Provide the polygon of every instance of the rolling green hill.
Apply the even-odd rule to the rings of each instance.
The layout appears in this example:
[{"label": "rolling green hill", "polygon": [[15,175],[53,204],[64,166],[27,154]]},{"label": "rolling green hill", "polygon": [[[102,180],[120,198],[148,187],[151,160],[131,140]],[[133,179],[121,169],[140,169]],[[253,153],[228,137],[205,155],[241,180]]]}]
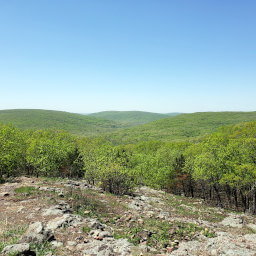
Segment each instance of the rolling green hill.
[{"label": "rolling green hill", "polygon": [[183,114],[178,112],[175,112],[171,113],[167,113],[164,115],[169,116],[176,116],[181,114]]},{"label": "rolling green hill", "polygon": [[92,116],[114,121],[122,124],[127,127],[137,126],[140,125],[154,121],[160,119],[165,118],[169,115],[172,115],[170,114],[167,115],[163,114],[155,113],[139,111],[102,111],[104,112],[100,112],[91,114],[89,115]]},{"label": "rolling green hill", "polygon": [[[34,110],[19,109],[15,110],[0,110],[0,124],[12,124],[17,127],[24,129],[40,129],[49,128],[62,129],[68,131],[73,134],[87,136],[96,136],[100,135],[105,137],[116,144],[125,143],[134,143],[139,141],[158,140],[166,141],[173,140],[181,140],[191,138],[196,138],[214,132],[221,126],[256,120],[256,112],[207,112],[188,114],[182,114],[163,118],[164,114],[159,114],[135,111],[123,112],[113,111],[102,112],[90,115],[77,114],[59,111],[43,110]],[[151,118],[161,118],[161,119],[134,127],[130,127],[140,123],[139,116],[145,122]],[[99,117],[106,117],[104,119]]]},{"label": "rolling green hill", "polygon": [[140,126],[122,130],[109,134],[106,136],[108,139],[116,144],[125,143],[134,143],[139,141],[158,140],[166,141],[171,140],[181,140],[191,138],[197,138],[204,135],[209,134],[217,130],[221,126],[256,120],[256,112],[200,112],[202,113],[185,114],[181,114],[177,116],[171,117],[166,118],[151,122]]},{"label": "rolling green hill", "polygon": [[114,121],[106,120],[102,119],[91,116],[86,116],[81,114],[77,114],[59,111],[45,110],[15,109],[17,110],[0,110],[0,123],[5,124],[12,124],[17,127],[24,129],[38,129],[51,128],[62,129],[68,131],[73,134],[92,136],[118,129],[122,126]]}]

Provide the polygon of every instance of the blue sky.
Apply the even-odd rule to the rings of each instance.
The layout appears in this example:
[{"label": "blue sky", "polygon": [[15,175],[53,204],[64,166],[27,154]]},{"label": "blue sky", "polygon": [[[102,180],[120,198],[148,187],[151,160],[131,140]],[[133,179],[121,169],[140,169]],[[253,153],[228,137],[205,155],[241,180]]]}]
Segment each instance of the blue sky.
[{"label": "blue sky", "polygon": [[28,0],[24,1],[0,0],[0,109],[29,108],[51,109],[85,113],[107,110],[136,110],[160,112],[233,111],[256,111],[256,0],[250,0],[102,0]]}]

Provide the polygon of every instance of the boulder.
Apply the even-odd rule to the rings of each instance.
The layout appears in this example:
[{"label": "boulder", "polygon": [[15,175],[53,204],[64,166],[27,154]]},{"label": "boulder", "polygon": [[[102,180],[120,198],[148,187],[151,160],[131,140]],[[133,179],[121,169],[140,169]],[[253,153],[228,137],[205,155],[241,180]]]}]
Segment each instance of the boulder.
[{"label": "boulder", "polygon": [[16,253],[18,254],[16,255],[36,255],[36,254],[30,251],[30,247],[29,243],[19,243],[21,244],[17,244],[9,245],[7,246],[3,249],[2,254],[5,255]]},{"label": "boulder", "polygon": [[46,230],[41,222],[35,222],[28,227],[28,229],[21,239],[20,242],[24,242],[29,243],[33,242],[34,243],[42,243],[46,241],[50,241],[54,239],[54,236],[51,230]]},{"label": "boulder", "polygon": [[57,205],[55,205],[45,210],[44,211],[42,215],[44,216],[57,215],[62,214],[69,213],[73,212],[71,211],[71,207],[68,204],[64,202],[61,202]]},{"label": "boulder", "polygon": [[52,241],[51,244],[52,244],[52,248],[55,248],[53,249],[58,248],[63,246],[63,243],[61,242],[56,241]]},{"label": "boulder", "polygon": [[233,227],[236,228],[242,228],[243,226],[243,218],[242,220],[241,216],[235,216],[231,215],[227,217],[221,222],[222,225],[227,226]]},{"label": "boulder", "polygon": [[48,222],[46,229],[49,230],[53,231],[59,228],[63,227],[76,226],[82,223],[82,218],[78,216],[70,214],[63,214],[65,215],[56,218]]},{"label": "boulder", "polygon": [[95,219],[93,219],[89,224],[88,226],[92,229],[101,230],[103,231],[105,227],[105,225],[104,225],[97,220]]}]

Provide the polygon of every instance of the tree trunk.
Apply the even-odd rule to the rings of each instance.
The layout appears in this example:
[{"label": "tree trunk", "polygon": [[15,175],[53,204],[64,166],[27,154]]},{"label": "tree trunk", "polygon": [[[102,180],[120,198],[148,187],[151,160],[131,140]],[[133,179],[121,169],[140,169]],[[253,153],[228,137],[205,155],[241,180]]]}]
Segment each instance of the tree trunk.
[{"label": "tree trunk", "polygon": [[219,207],[223,208],[223,206],[219,192],[219,191],[216,184],[214,184],[213,187],[216,193],[217,197],[217,203]]},{"label": "tree trunk", "polygon": [[244,212],[245,212],[247,208],[246,196],[244,196],[242,190],[240,190],[241,199],[242,199],[243,206],[244,210],[243,208]]},{"label": "tree trunk", "polygon": [[182,188],[184,196],[186,196],[186,194],[185,185],[183,181],[182,182]]},{"label": "tree trunk", "polygon": [[237,192],[235,188],[233,189],[233,193],[235,204],[236,210],[238,210],[238,203]]},{"label": "tree trunk", "polygon": [[194,196],[194,192],[193,187],[192,180],[190,177],[189,182],[189,187],[192,199]]},{"label": "tree trunk", "polygon": [[228,208],[232,207],[231,206],[231,190],[229,185],[227,184],[226,183],[225,190],[227,196],[228,202]]},{"label": "tree trunk", "polygon": [[211,201],[212,199],[212,186],[210,186],[209,189],[209,197]]},{"label": "tree trunk", "polygon": [[254,185],[252,189],[252,203],[251,214],[256,215],[256,185]]},{"label": "tree trunk", "polygon": [[204,182],[201,182],[202,192],[203,199],[206,200],[205,187],[203,183]]}]

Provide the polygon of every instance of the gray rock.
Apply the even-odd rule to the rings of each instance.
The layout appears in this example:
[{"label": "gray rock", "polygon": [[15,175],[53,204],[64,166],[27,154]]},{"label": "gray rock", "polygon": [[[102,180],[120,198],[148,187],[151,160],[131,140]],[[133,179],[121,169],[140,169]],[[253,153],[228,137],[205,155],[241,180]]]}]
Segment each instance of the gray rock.
[{"label": "gray rock", "polygon": [[242,228],[243,227],[242,223],[243,223],[241,216],[231,215],[227,217],[221,222],[222,225],[227,226],[238,228]]},{"label": "gray rock", "polygon": [[140,210],[142,206],[143,205],[137,202],[133,201],[127,206],[131,209],[136,210]]},{"label": "gray rock", "polygon": [[77,244],[75,241],[67,241],[66,248],[72,251],[74,251]]},{"label": "gray rock", "polygon": [[163,212],[159,212],[161,213],[157,216],[159,219],[166,219],[170,218],[170,214],[167,212],[162,211]]},{"label": "gray rock", "polygon": [[81,244],[77,244],[76,249],[76,250],[80,251],[87,250],[85,249],[89,246],[87,244],[83,243]]},{"label": "gray rock", "polygon": [[71,211],[71,207],[68,204],[64,202],[61,202],[57,205],[55,205],[45,210],[44,211],[42,215],[44,216],[57,215],[62,214],[69,213],[73,212]]},{"label": "gray rock", "polygon": [[46,241],[50,241],[53,240],[54,236],[51,230],[46,230],[41,222],[36,222],[32,224],[31,224],[26,232],[23,236],[20,241],[21,242],[32,243],[30,242],[37,243],[42,243]]},{"label": "gray rock", "polygon": [[141,197],[140,195],[140,200],[145,201],[149,201],[149,198],[143,195]]},{"label": "gray rock", "polygon": [[63,192],[59,192],[58,195],[58,196],[63,198],[64,196]]},{"label": "gray rock", "polygon": [[105,225],[104,225],[97,220],[95,219],[93,219],[89,224],[88,226],[92,229],[101,230],[103,231],[105,227]]},{"label": "gray rock", "polygon": [[115,250],[114,248],[115,253],[119,253],[119,255],[123,256],[130,255],[131,248],[133,248],[133,245],[126,239],[118,239],[118,240],[113,241],[114,245]]},{"label": "gray rock", "polygon": [[52,241],[51,244],[52,244],[52,248],[55,248],[53,249],[58,248],[63,246],[63,243],[61,242],[56,241]]},{"label": "gray rock", "polygon": [[53,231],[59,228],[63,227],[76,226],[82,223],[82,218],[78,216],[70,214],[63,214],[65,215],[56,218],[48,222],[46,228],[47,230],[51,230]]},{"label": "gray rock", "polygon": [[251,223],[247,225],[249,228],[253,229],[253,231],[256,231],[256,224]]},{"label": "gray rock", "polygon": [[7,192],[2,192],[4,193],[0,193],[0,197],[8,197],[10,194]]},{"label": "gray rock", "polygon": [[120,239],[116,240],[112,239],[106,240],[105,239],[102,241],[94,240],[91,242],[87,244],[77,246],[77,248],[83,249],[83,253],[86,255],[108,256],[116,256],[114,255],[126,256],[131,255],[131,248],[133,248],[133,245],[129,243],[127,239]]},{"label": "gray rock", "polygon": [[26,232],[27,233],[38,233],[36,234],[42,233],[43,229],[43,225],[42,222],[36,222],[30,225],[29,226]]},{"label": "gray rock", "polygon": [[76,246],[78,244],[74,241],[67,241],[67,245],[70,246]]},{"label": "gray rock", "polygon": [[30,251],[30,247],[29,243],[21,243],[19,244],[15,244],[6,246],[3,250],[3,252],[2,250],[3,255],[12,254],[10,253],[15,253],[15,252],[20,254],[24,253],[28,253]]},{"label": "gray rock", "polygon": [[171,255],[180,256],[200,255],[200,253],[198,251],[200,250],[201,244],[199,241],[191,241],[182,243],[181,244],[177,250],[173,251]]},{"label": "gray rock", "polygon": [[55,192],[55,189],[54,188],[44,187],[40,187],[38,188],[40,191],[44,191]]},{"label": "gray rock", "polygon": [[94,237],[95,238],[99,236],[100,231],[98,230],[91,230],[89,234],[90,235]]},{"label": "gray rock", "polygon": [[111,233],[107,231],[103,231],[99,233],[98,236],[103,238],[108,237],[112,237]]}]

